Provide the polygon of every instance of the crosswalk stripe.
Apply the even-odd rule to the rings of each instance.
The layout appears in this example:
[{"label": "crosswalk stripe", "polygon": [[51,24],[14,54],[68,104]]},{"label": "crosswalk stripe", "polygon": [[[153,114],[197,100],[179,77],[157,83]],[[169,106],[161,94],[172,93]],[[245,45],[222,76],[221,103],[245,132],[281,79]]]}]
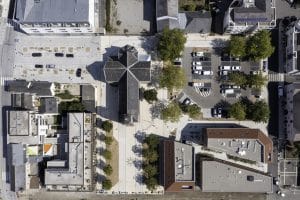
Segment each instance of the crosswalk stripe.
[{"label": "crosswalk stripe", "polygon": [[284,80],[284,74],[280,73],[271,73],[273,74],[268,74],[268,78],[269,82],[283,82]]},{"label": "crosswalk stripe", "polygon": [[1,86],[4,86],[6,81],[13,80],[13,77],[9,77],[3,76],[5,77],[1,76],[0,79],[2,80],[0,82]]}]

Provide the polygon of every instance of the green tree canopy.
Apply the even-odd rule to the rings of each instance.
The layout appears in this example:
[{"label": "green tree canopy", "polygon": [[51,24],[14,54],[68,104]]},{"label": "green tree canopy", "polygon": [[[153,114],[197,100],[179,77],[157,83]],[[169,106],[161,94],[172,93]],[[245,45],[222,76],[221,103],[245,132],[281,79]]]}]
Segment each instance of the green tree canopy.
[{"label": "green tree canopy", "polygon": [[143,94],[143,95],[145,99],[148,103],[152,103],[153,101],[157,101],[157,91],[154,89],[148,89],[150,90],[145,90]]},{"label": "green tree canopy", "polygon": [[153,165],[149,165],[149,164],[147,165],[143,168],[144,172],[144,176],[147,178],[153,177],[153,176],[157,175],[157,167]]},{"label": "green tree canopy", "polygon": [[102,183],[102,188],[106,190],[110,190],[112,188],[112,184],[111,180],[107,179],[105,179]]},{"label": "green tree canopy", "polygon": [[161,117],[164,121],[168,121],[175,122],[179,121],[179,120],[181,116],[181,110],[179,105],[177,104],[179,103],[171,102],[166,108],[162,109],[161,113]]},{"label": "green tree canopy", "polygon": [[113,138],[110,136],[105,136],[104,141],[106,145],[111,145],[112,141],[113,143]]},{"label": "green tree canopy", "polygon": [[264,74],[260,73],[258,74],[252,74],[248,75],[248,80],[247,78],[248,86],[251,87],[260,88],[264,86],[266,84],[267,80],[268,79],[264,76],[262,75]]},{"label": "green tree canopy", "polygon": [[153,177],[149,178],[147,178],[145,179],[145,183],[147,187],[147,189],[151,190],[155,190],[158,184],[157,179]]},{"label": "green tree canopy", "polygon": [[157,161],[158,159],[158,154],[156,150],[152,149],[148,149],[150,148],[147,149],[143,149],[142,152],[143,156],[148,162],[153,163]]},{"label": "green tree canopy", "polygon": [[249,110],[249,115],[252,121],[253,120],[255,122],[268,122],[270,115],[270,111],[268,105],[265,101],[257,101],[252,105],[251,106]]},{"label": "green tree canopy", "polygon": [[271,40],[271,35],[269,31],[265,30],[260,30],[252,36],[251,35],[247,41],[246,49],[248,57],[252,60],[257,61],[271,56],[273,53],[275,49],[272,45]]},{"label": "green tree canopy", "polygon": [[107,120],[103,122],[101,127],[104,131],[109,132],[113,129],[113,123],[109,120]]},{"label": "green tree canopy", "polygon": [[148,135],[145,139],[144,142],[147,143],[150,149],[156,149],[158,144],[159,144],[159,137],[157,135],[152,134]]},{"label": "green tree canopy", "polygon": [[232,105],[231,106],[229,110],[229,114],[231,118],[232,117],[240,121],[246,119],[246,109],[244,105],[242,103],[238,102]]},{"label": "green tree canopy", "polygon": [[107,175],[111,175],[113,171],[112,166],[108,164],[109,165],[106,165],[103,169],[104,173]]},{"label": "green tree canopy", "polygon": [[102,154],[103,156],[106,160],[110,160],[112,156],[112,154],[109,150],[105,149]]},{"label": "green tree canopy", "polygon": [[158,50],[160,58],[164,61],[170,60],[172,61],[176,58],[180,57],[181,56],[181,52],[184,50],[184,46],[186,41],[186,38],[184,34],[181,30],[177,29],[171,29],[173,30],[168,29],[164,29],[162,33],[160,34],[158,46]]},{"label": "green tree canopy", "polygon": [[199,117],[201,113],[201,108],[197,105],[195,104],[191,104],[193,105],[181,105],[181,108],[183,112],[188,114],[190,118],[191,118],[195,119]]},{"label": "green tree canopy", "polygon": [[171,93],[173,90],[174,89],[182,89],[187,83],[186,76],[184,71],[181,67],[177,67],[172,65],[167,65],[167,66],[163,68],[162,73],[160,77],[160,87],[164,87],[168,89]]},{"label": "green tree canopy", "polygon": [[235,57],[244,57],[246,54],[246,38],[242,36],[231,36],[231,40],[230,38],[228,49],[230,54],[231,55]]},{"label": "green tree canopy", "polygon": [[242,86],[246,86],[247,82],[247,76],[243,73],[229,73],[228,77],[230,82],[234,83],[235,85]]}]

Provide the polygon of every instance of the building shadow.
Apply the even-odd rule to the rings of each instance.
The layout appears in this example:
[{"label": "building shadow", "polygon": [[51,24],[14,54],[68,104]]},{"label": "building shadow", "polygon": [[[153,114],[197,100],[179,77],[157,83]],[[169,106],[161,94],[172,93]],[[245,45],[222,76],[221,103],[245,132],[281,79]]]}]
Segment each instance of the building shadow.
[{"label": "building shadow", "polygon": [[278,130],[278,119],[279,115],[278,100],[278,83],[274,82],[269,82],[267,88],[268,86],[268,99],[270,112],[270,116],[268,125],[267,129],[269,134],[277,138],[279,133]]},{"label": "building shadow", "polygon": [[102,62],[98,61],[100,62],[95,62],[91,64],[86,66],[87,71],[91,74],[94,79],[95,80],[102,81],[101,78],[102,78],[101,75],[101,71],[103,71],[104,62]]},{"label": "building shadow", "polygon": [[146,35],[151,35],[155,33],[156,31],[156,0],[143,0],[143,20],[151,22],[150,23],[150,25],[149,30],[145,30],[141,32],[141,34]]},{"label": "building shadow", "polygon": [[202,145],[204,144],[204,129],[207,128],[240,128],[244,127],[238,124],[230,123],[188,123],[182,130],[181,132],[181,136],[180,140],[185,143],[185,142],[189,141],[197,144]]}]

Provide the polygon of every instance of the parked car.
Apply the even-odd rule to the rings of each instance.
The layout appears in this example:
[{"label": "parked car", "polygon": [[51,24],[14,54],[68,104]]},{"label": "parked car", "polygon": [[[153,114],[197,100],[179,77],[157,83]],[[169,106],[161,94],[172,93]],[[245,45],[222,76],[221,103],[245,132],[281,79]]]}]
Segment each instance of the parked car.
[{"label": "parked car", "polygon": [[222,116],[222,108],[212,108],[212,117],[214,117],[221,118]]},{"label": "parked car", "polygon": [[74,56],[74,54],[66,54],[66,57],[71,58],[75,57]]},{"label": "parked car", "polygon": [[82,72],[81,68],[78,68],[76,71],[76,75],[77,77],[81,77],[81,72]]},{"label": "parked car", "polygon": [[231,70],[231,66],[220,66],[220,70]]},{"label": "parked car", "polygon": [[225,76],[229,74],[229,71],[223,70],[221,72],[220,70],[220,75],[221,75]]},{"label": "parked car", "polygon": [[32,57],[41,57],[42,55],[42,53],[32,53]]},{"label": "parked car", "polygon": [[203,57],[204,56],[204,52],[192,52],[192,56],[194,57],[198,56],[199,57]]},{"label": "parked car", "polygon": [[224,89],[222,89],[221,92],[223,94],[234,94],[234,89],[226,88]]},{"label": "parked car", "polygon": [[43,68],[43,65],[39,64],[35,64],[35,68]]},{"label": "parked car", "polygon": [[199,61],[193,61],[192,64],[194,66],[198,66],[196,65],[200,66],[203,64]]},{"label": "parked car", "polygon": [[217,117],[220,118],[222,117],[222,108],[217,108]]},{"label": "parked car", "polygon": [[193,70],[202,70],[203,69],[202,66],[195,66],[194,65]]},{"label": "parked car", "polygon": [[55,56],[58,57],[63,57],[65,55],[62,53],[55,53]]},{"label": "parked car", "polygon": [[193,70],[192,73],[195,74],[200,74],[200,71],[198,70]]},{"label": "parked car", "polygon": [[177,66],[181,66],[182,64],[182,58],[180,57],[178,58],[176,58],[173,62],[173,64]]},{"label": "parked car", "polygon": [[193,81],[192,86],[197,87],[203,87],[204,85],[204,83],[198,82],[194,82]]},{"label": "parked car", "polygon": [[47,63],[46,68],[55,68],[55,65],[53,64],[48,64]]},{"label": "parked car", "polygon": [[250,71],[251,76],[252,75],[256,75],[259,74],[259,71]]},{"label": "parked car", "polygon": [[241,69],[241,67],[239,66],[233,66],[232,65],[231,70],[236,71],[240,71]]},{"label": "parked car", "polygon": [[213,75],[213,71],[201,71],[200,74],[203,75]]},{"label": "parked car", "polygon": [[187,98],[185,98],[183,102],[184,105],[190,105],[191,103],[191,99]]}]

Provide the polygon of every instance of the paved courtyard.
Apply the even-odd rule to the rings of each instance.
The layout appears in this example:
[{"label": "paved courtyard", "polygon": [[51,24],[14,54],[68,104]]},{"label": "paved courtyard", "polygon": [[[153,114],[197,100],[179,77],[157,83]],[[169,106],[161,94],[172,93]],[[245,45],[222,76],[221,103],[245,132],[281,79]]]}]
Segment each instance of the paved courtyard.
[{"label": "paved courtyard", "polygon": [[154,24],[155,26],[155,0],[116,0],[112,1],[111,22],[113,28],[117,34],[124,34],[124,33],[133,35],[148,34],[153,34],[155,29]]}]

